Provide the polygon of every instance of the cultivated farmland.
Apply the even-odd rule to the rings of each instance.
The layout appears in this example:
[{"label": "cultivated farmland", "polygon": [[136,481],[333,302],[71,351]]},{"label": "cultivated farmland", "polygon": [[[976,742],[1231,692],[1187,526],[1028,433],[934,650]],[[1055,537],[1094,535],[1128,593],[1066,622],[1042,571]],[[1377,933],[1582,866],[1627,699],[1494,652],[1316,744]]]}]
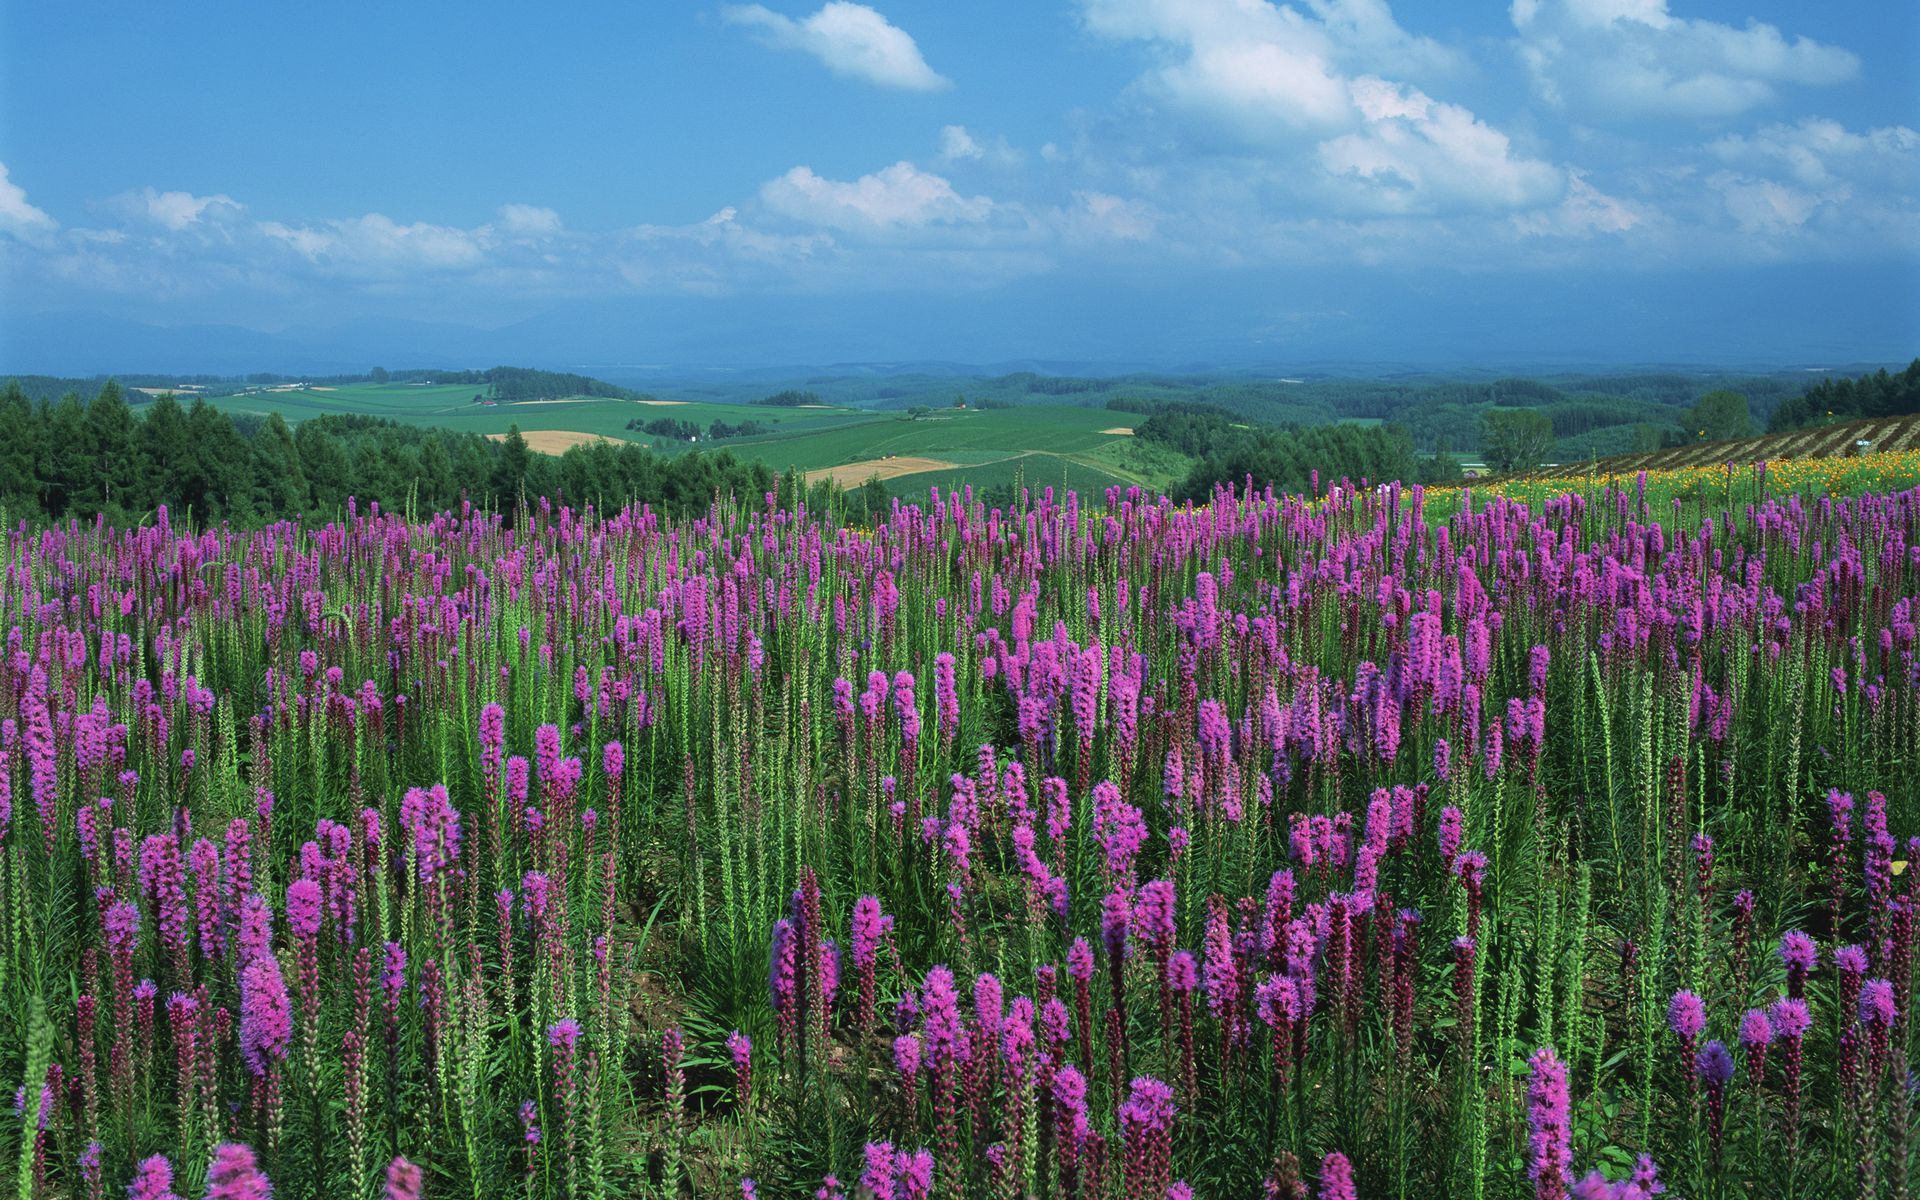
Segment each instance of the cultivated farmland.
[{"label": "cultivated farmland", "polygon": [[[1191,461],[1162,449],[1130,446],[1126,438],[1137,416],[1065,405],[992,409],[935,409],[919,414],[826,406],[793,408],[694,401],[569,398],[493,404],[485,387],[368,383],[323,389],[263,390],[213,401],[223,411],[261,415],[278,412],[291,421],[339,412],[496,437],[516,425],[535,450],[552,453],[599,438],[632,442],[672,454],[694,449],[721,449],[781,471],[793,467],[813,478],[829,477],[850,488],[877,476],[898,494],[924,494],[927,486],[1006,486],[1018,481],[1097,494],[1111,486],[1161,488],[1184,474]],[[714,421],[735,425],[751,420],[772,427],[768,434],[712,440],[703,433]],[[703,432],[694,442],[628,427],[662,419],[687,423]]]}]

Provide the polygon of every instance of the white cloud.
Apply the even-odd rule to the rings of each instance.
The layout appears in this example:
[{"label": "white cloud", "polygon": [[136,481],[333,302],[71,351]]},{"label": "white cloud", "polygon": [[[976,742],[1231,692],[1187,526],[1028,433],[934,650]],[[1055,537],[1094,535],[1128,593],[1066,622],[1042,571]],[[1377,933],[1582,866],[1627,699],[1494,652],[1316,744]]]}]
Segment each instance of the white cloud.
[{"label": "white cloud", "polygon": [[1883,244],[1912,246],[1920,240],[1920,133],[1904,126],[1888,126],[1857,133],[1830,119],[1808,118],[1792,124],[1772,124],[1747,135],[1730,135],[1711,142],[1705,150],[1727,168],[1707,176],[1706,183],[1719,195],[1726,214],[1743,233],[1775,238],[1791,235],[1854,240],[1884,238]]},{"label": "white cloud", "polygon": [[1320,165],[1341,182],[1364,184],[1355,199],[1386,211],[1401,212],[1477,208],[1530,208],[1560,197],[1565,182],[1561,171],[1547,163],[1515,155],[1509,139],[1460,106],[1433,101],[1423,93],[1369,77],[1352,81],[1353,100],[1366,122],[1361,130],[1321,143],[1316,152]]},{"label": "white cloud", "polygon": [[956,125],[947,125],[941,129],[940,146],[940,156],[948,161],[958,160],[977,159],[984,156],[985,151],[964,126]]},{"label": "white cloud", "polygon": [[202,221],[220,222],[239,217],[244,208],[225,194],[200,196],[184,191],[159,191],[148,185],[136,192],[123,193],[108,203],[112,209],[136,221],[176,233]]},{"label": "white cloud", "polygon": [[1657,214],[1643,205],[1604,193],[1588,181],[1586,173],[1576,170],[1568,170],[1566,194],[1557,206],[1520,215],[1513,219],[1517,232],[1530,236],[1587,238],[1605,234],[1622,234],[1645,227],[1657,219]]},{"label": "white cloud", "polygon": [[315,265],[347,273],[382,275],[400,272],[448,270],[478,266],[485,256],[479,241],[471,231],[425,223],[401,224],[382,214],[374,213],[355,218],[330,220],[310,225],[291,226],[277,222],[262,222],[257,228],[265,237],[281,242]]},{"label": "white cloud", "polygon": [[846,230],[869,231],[937,224],[970,224],[984,221],[994,209],[993,201],[986,196],[963,197],[946,178],[922,170],[903,160],[880,171],[846,182],[823,178],[802,164],[762,186],[760,198],[774,212],[804,222]]},{"label": "white cloud", "polygon": [[1373,70],[1402,73],[1417,77],[1442,76],[1460,72],[1467,65],[1463,55],[1431,39],[1411,34],[1397,23],[1386,0],[1306,0],[1306,4],[1320,21],[1345,62]]},{"label": "white cloud", "polygon": [[741,218],[738,208],[728,205],[701,222],[679,226],[642,225],[614,238],[605,255],[615,264],[621,284],[638,291],[679,291],[702,295],[717,295],[753,286],[775,286],[833,259],[837,248],[832,234],[817,230],[793,233],[765,230]]},{"label": "white cloud", "polygon": [[1121,197],[1097,191],[1079,191],[1074,193],[1073,204],[1059,212],[1059,223],[1068,238],[1084,241],[1146,242],[1157,233],[1160,215],[1153,206],[1141,200]]},{"label": "white cloud", "polygon": [[963,125],[947,125],[940,130],[938,158],[947,163],[967,162],[984,163],[997,166],[1010,166],[1020,162],[1024,156],[1002,136],[987,138],[977,137]]},{"label": "white cloud", "polygon": [[518,203],[507,203],[498,208],[498,226],[500,230],[514,236],[538,238],[558,234],[562,229],[562,220],[556,211],[550,208]]},{"label": "white cloud", "polygon": [[1385,72],[1419,78],[1452,74],[1462,69],[1463,57],[1433,40],[1411,34],[1397,24],[1385,0],[1306,0],[1306,10],[1262,0],[1081,0],[1083,18],[1090,31],[1112,39],[1142,41],[1158,46],[1162,62],[1142,82],[1149,95],[1172,106],[1215,121],[1236,134],[1257,139],[1336,131],[1352,122],[1347,77]]},{"label": "white cloud", "polygon": [[1906,126],[1889,126],[1854,134],[1835,120],[1809,117],[1797,123],[1769,125],[1750,135],[1728,135],[1709,144],[1708,151],[1727,164],[1786,171],[1796,183],[1816,188],[1862,173],[1885,178],[1887,182],[1912,189],[1920,180],[1914,177],[1916,166],[1920,166],[1920,133]]},{"label": "white cloud", "polygon": [[950,86],[950,81],[933,70],[926,62],[913,38],[872,7],[844,0],[832,0],[810,16],[796,20],[757,4],[727,6],[721,13],[727,22],[755,30],[768,45],[810,53],[836,74],[886,87],[912,91],[936,91]]},{"label": "white cloud", "polygon": [[26,241],[37,240],[51,234],[58,228],[58,224],[49,214],[28,202],[25,191],[10,180],[6,165],[0,162],[0,231]]},{"label": "white cloud", "polygon": [[1822,201],[1814,194],[1785,186],[1772,180],[1757,180],[1728,173],[1719,173],[1709,178],[1708,183],[1721,193],[1726,209],[1744,234],[1780,234],[1795,231],[1804,226]]},{"label": "white cloud", "polygon": [[1518,51],[1542,99],[1600,120],[1625,117],[1728,118],[1772,101],[1783,85],[1821,86],[1845,82],[1858,74],[1859,60],[1849,51],[1800,36],[1789,39],[1776,26],[1752,21],[1743,27],[1672,15],[1665,0],[1514,0],[1509,13],[1519,36]]},{"label": "white cloud", "polygon": [[1083,0],[1083,18],[1091,32],[1117,40],[1143,41],[1160,49],[1161,64],[1140,81],[1148,96],[1192,116],[1212,121],[1240,136],[1257,139],[1342,126],[1352,113],[1344,84],[1333,63],[1335,48],[1327,28],[1296,10],[1254,0]]},{"label": "white cloud", "polygon": [[1381,77],[1363,63],[1433,72],[1453,67],[1452,52],[1401,29],[1382,0],[1310,0],[1306,11],[1261,0],[1082,0],[1087,27],[1102,36],[1146,41],[1162,59],[1137,85],[1144,98],[1175,113],[1190,155],[1237,154],[1248,180],[1270,179],[1292,202],[1323,208],[1330,213],[1428,213],[1467,209],[1514,209],[1554,202],[1563,193],[1564,175],[1558,168],[1516,150],[1509,138],[1462,106],[1435,100],[1422,90]]}]

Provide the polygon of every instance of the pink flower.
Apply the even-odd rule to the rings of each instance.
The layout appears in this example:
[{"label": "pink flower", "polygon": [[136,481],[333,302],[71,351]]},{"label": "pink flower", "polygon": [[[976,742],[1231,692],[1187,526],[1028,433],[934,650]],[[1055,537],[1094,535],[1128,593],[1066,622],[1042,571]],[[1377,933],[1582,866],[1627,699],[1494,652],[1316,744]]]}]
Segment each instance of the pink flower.
[{"label": "pink flower", "polygon": [[930,969],[925,980],[922,1003],[922,1033],[926,1055],[932,1065],[941,1066],[955,1062],[965,1056],[965,1032],[962,1026],[957,992],[951,971],[942,965]]},{"label": "pink flower", "polygon": [[1149,1076],[1139,1076],[1132,1081],[1127,1100],[1119,1106],[1117,1115],[1126,1147],[1125,1170],[1128,1196],[1150,1196],[1164,1194],[1171,1181],[1171,1144],[1175,1113],[1173,1090],[1167,1084]]},{"label": "pink flower", "polygon": [[1320,1200],[1357,1200],[1357,1192],[1352,1176],[1352,1168],[1347,1156],[1336,1150],[1330,1152],[1323,1158],[1320,1171]]},{"label": "pink flower", "polygon": [[384,1200],[420,1200],[422,1192],[422,1174],[419,1168],[404,1157],[395,1157],[386,1170]]},{"label": "pink flower", "polygon": [[1209,916],[1205,938],[1205,957],[1203,972],[1209,1008],[1217,1020],[1227,1021],[1232,1019],[1239,994],[1239,976],[1226,904],[1217,896],[1209,899]]},{"label": "pink flower", "polygon": [[1571,1156],[1570,1103],[1566,1070],[1550,1047],[1543,1047],[1530,1058],[1531,1075],[1528,1090],[1529,1104],[1528,1117],[1531,1130],[1531,1153],[1529,1176],[1534,1182],[1537,1200],[1560,1200],[1568,1194]]},{"label": "pink flower", "polygon": [[216,1147],[212,1161],[208,1167],[206,1200],[270,1200],[272,1193],[271,1184],[258,1167],[254,1153],[250,1147],[235,1143],[224,1143]]},{"label": "pink flower", "polygon": [[320,930],[322,897],[319,885],[314,880],[303,878],[294,881],[287,886],[286,911],[289,930],[297,937],[311,939],[318,936]]},{"label": "pink flower", "polygon": [[1700,997],[1691,991],[1683,989],[1673,995],[1668,1008],[1668,1022],[1673,1032],[1681,1041],[1690,1045],[1704,1029],[1706,1020],[1705,1007]]},{"label": "pink flower", "polygon": [[1164,880],[1155,880],[1142,885],[1133,909],[1134,922],[1141,936],[1156,954],[1165,954],[1176,937],[1175,925],[1176,897],[1174,884]]},{"label": "pink flower", "polygon": [[265,1076],[286,1057],[291,1037],[291,1012],[287,992],[277,959],[270,953],[256,955],[242,969],[240,979],[241,1005],[241,1039],[243,1055],[250,1071],[256,1076]]},{"label": "pink flower", "polygon": [[172,1190],[173,1174],[171,1164],[165,1156],[155,1155],[140,1162],[127,1192],[129,1200],[181,1200]]}]

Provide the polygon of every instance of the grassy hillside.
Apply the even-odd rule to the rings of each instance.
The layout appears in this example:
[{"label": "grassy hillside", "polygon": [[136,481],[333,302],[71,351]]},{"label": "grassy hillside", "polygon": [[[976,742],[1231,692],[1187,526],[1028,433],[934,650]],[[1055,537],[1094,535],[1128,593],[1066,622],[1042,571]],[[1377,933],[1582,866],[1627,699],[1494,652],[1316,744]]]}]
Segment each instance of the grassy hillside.
[{"label": "grassy hillside", "polygon": [[[928,486],[1002,487],[1018,483],[1099,492],[1112,485],[1163,488],[1191,466],[1185,457],[1158,447],[1132,444],[1129,432],[1142,418],[1135,414],[1061,405],[1031,405],[987,410],[942,408],[917,414],[826,405],[793,408],[675,399],[570,398],[499,403],[488,386],[399,383],[260,388],[208,401],[231,416],[281,414],[289,423],[331,413],[378,417],[413,425],[498,437],[515,425],[535,448],[562,447],[585,435],[635,443],[668,453],[712,446],[781,471],[793,467],[815,478],[826,475],[851,488],[877,476],[896,494],[923,494]],[[689,423],[703,431],[697,443],[657,436],[631,426],[664,418]],[[713,441],[704,432],[716,421],[735,425],[751,420],[772,428],[771,433]]]},{"label": "grassy hillside", "polygon": [[[1862,420],[1735,440],[1707,441],[1652,452],[1601,457],[1591,464],[1603,474],[1618,475],[1642,471],[1667,471],[1697,467],[1723,467],[1730,463],[1742,467],[1761,462],[1852,457],[1864,454],[1896,453],[1920,449],[1920,414]],[[1582,466],[1577,461],[1563,463],[1536,474],[1563,475]]]},{"label": "grassy hillside", "polygon": [[783,432],[830,426],[864,413],[845,408],[788,409],[670,400],[576,397],[503,403],[495,401],[488,385],[397,383],[363,383],[334,386],[274,387],[209,398],[209,402],[228,414],[265,416],[277,412],[290,422],[332,413],[374,416],[407,424],[482,434],[504,433],[516,423],[523,431],[541,429],[593,434],[652,445],[661,440],[627,429],[628,422],[669,416],[705,427],[716,419],[735,423],[748,419],[778,426]]}]

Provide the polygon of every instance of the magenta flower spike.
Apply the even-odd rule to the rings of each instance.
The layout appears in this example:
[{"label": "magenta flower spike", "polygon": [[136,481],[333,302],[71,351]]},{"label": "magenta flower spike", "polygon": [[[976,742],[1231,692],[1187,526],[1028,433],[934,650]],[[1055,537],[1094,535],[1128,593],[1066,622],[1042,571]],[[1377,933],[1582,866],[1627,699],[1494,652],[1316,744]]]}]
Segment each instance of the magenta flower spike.
[{"label": "magenta flower spike", "polygon": [[1561,1200],[1568,1195],[1572,1157],[1571,1148],[1570,1103],[1566,1070],[1550,1046],[1536,1052],[1529,1061],[1528,1119],[1531,1132],[1529,1177],[1534,1183],[1536,1200]]},{"label": "magenta flower spike", "polygon": [[423,1194],[422,1183],[422,1174],[419,1167],[401,1155],[393,1159],[387,1167],[384,1184],[384,1200],[420,1200]]},{"label": "magenta flower spike", "polygon": [[224,1143],[216,1147],[207,1174],[207,1200],[271,1200],[273,1193],[270,1182],[258,1166],[252,1147],[235,1143]]},{"label": "magenta flower spike", "polygon": [[127,1191],[128,1200],[181,1200],[172,1190],[173,1174],[171,1163],[164,1156],[154,1155],[140,1162]]},{"label": "magenta flower spike", "polygon": [[1357,1200],[1358,1194],[1352,1174],[1352,1167],[1346,1155],[1336,1149],[1325,1155],[1320,1166],[1319,1200]]}]

